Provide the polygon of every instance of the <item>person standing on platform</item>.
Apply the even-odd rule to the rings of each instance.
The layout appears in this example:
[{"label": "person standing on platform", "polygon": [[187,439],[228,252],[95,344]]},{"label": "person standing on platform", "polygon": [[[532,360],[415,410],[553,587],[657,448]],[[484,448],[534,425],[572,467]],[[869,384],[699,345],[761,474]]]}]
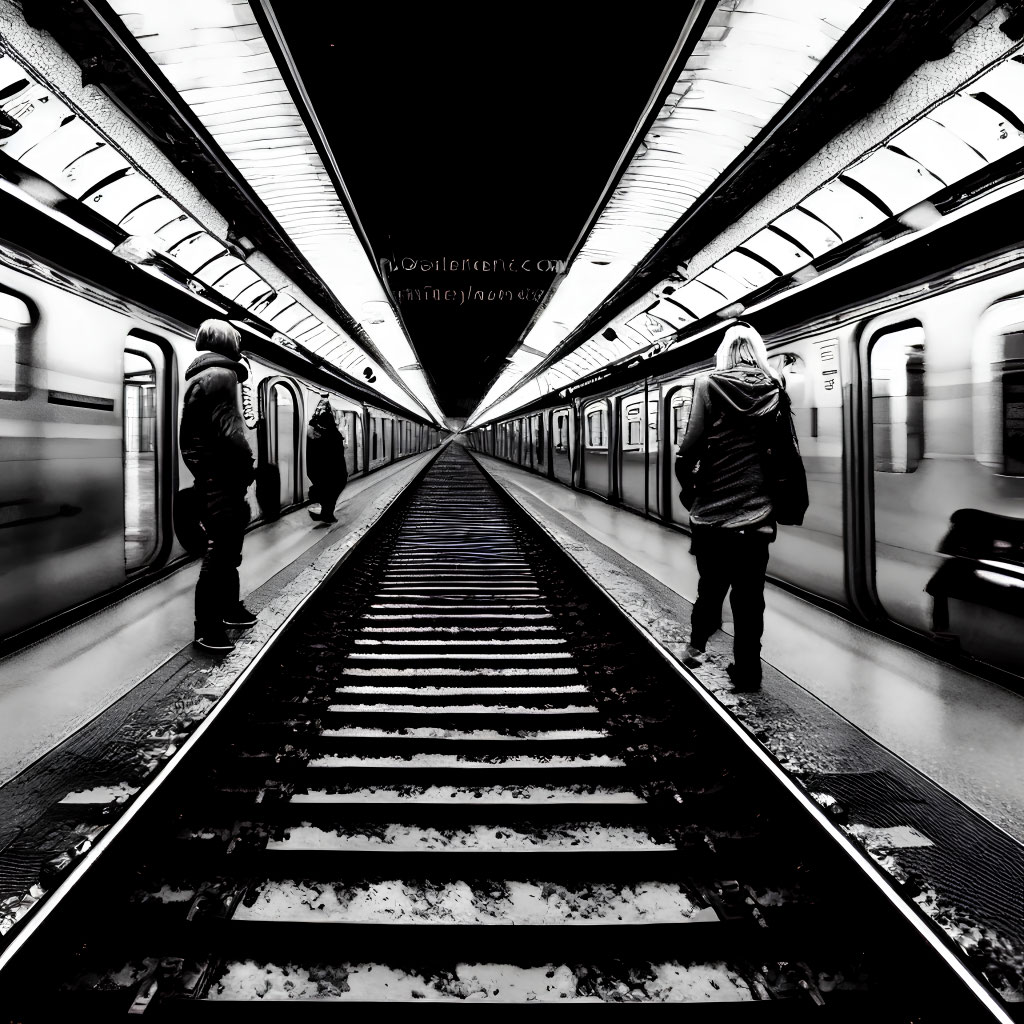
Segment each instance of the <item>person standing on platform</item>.
[{"label": "person standing on platform", "polygon": [[[784,393],[783,384],[769,366],[765,346],[757,330],[742,322],[728,329],[716,353],[716,370],[696,381],[688,427],[677,451],[676,474],[685,490],[689,482],[694,488],[690,507],[691,545],[699,573],[698,594],[691,615],[691,633],[683,660],[691,668],[702,663],[708,638],[721,627],[723,600],[731,587],[730,602],[734,619],[733,662],[726,667],[735,691],[750,691],[760,689],[765,576],[770,546],[777,534],[769,483],[765,481],[763,443],[766,430],[774,422]],[[694,480],[693,466],[700,463]]]},{"label": "person standing on platform", "polygon": [[202,353],[188,368],[185,375],[187,384],[179,436],[182,458],[194,477],[200,517],[208,541],[202,562],[195,593],[195,644],[207,650],[223,654],[235,648],[225,628],[247,629],[255,625],[257,618],[240,602],[238,568],[241,564],[244,533],[251,515],[245,494],[255,475],[253,459],[239,405],[238,385],[247,379],[248,371],[240,360],[240,334],[225,320],[213,319],[202,322],[197,334],[196,349]]},{"label": "person standing on platform", "polygon": [[320,513],[308,512],[313,520],[330,524],[338,522],[333,512],[338,499],[347,482],[348,471],[345,459],[344,440],[336,421],[334,412],[326,394],[321,397],[307,428],[306,455],[306,471],[311,482],[310,499],[320,503]]}]

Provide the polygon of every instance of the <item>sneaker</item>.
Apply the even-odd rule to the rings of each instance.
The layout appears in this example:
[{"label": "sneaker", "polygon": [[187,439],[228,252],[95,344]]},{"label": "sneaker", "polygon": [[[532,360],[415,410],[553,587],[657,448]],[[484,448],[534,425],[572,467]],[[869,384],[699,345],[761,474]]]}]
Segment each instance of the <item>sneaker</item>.
[{"label": "sneaker", "polygon": [[734,664],[729,664],[726,670],[732,682],[732,692],[758,692],[761,688],[761,679],[759,674],[757,677],[744,673],[741,674]]},{"label": "sneaker", "polygon": [[235,645],[226,635],[222,629],[218,630],[214,628],[209,630],[197,630],[194,642],[196,646],[214,653],[225,654],[235,649]]},{"label": "sneaker", "polygon": [[683,653],[683,664],[688,667],[693,668],[697,667],[703,664],[706,656],[706,652],[688,643]]},{"label": "sneaker", "polygon": [[253,627],[258,621],[257,617],[252,613],[240,602],[236,609],[230,616],[226,616],[223,620],[223,625],[228,628],[245,629]]}]

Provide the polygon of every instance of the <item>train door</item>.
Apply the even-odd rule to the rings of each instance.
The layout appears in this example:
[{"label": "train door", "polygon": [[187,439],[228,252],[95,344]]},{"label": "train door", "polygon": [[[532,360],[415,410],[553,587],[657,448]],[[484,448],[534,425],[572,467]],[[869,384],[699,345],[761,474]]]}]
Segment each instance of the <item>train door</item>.
[{"label": "train door", "polygon": [[673,465],[666,467],[665,478],[667,482],[667,500],[665,505],[669,518],[674,522],[689,527],[689,513],[683,506],[679,498],[680,488],[675,476],[674,465],[675,454],[687,428],[693,399],[694,381],[693,377],[666,383],[664,404],[668,430],[668,439]]},{"label": "train door", "polygon": [[610,492],[610,469],[609,446],[610,422],[608,399],[599,399],[583,406],[583,465],[582,488],[607,498]]},{"label": "train door", "polygon": [[535,470],[546,475],[547,469],[546,434],[545,427],[545,414],[541,413],[534,416],[532,420],[532,443],[533,463]]},{"label": "train door", "polygon": [[345,461],[348,474],[350,478],[359,473],[359,452],[361,432],[361,416],[356,410],[340,409],[337,413],[339,430],[343,437],[345,448]]},{"label": "train door", "polygon": [[551,414],[551,463],[554,477],[566,484],[571,486],[573,482],[572,465],[572,444],[570,408],[565,407],[554,409]]},{"label": "train door", "polygon": [[171,468],[166,462],[166,453],[171,450],[170,432],[168,428],[169,403],[167,356],[165,347],[133,334],[128,337],[124,351],[122,403],[122,455],[124,490],[124,558],[126,570],[130,573],[154,563],[163,552],[167,519],[165,512],[171,487],[167,475]]},{"label": "train door", "polygon": [[513,448],[512,461],[518,464],[524,463],[523,454],[523,432],[524,420],[518,419],[513,422]]},{"label": "train door", "polygon": [[769,352],[769,364],[784,380],[807,478],[810,505],[802,526],[780,526],[771,551],[770,574],[844,605],[848,602],[845,572],[843,490],[843,399],[841,377],[841,340],[838,334],[792,341]]},{"label": "train door", "polygon": [[659,483],[662,478],[662,460],[660,422],[661,418],[660,399],[660,389],[657,385],[648,387],[647,405],[647,512],[652,516],[660,518],[662,514],[662,498]]},{"label": "train door", "polygon": [[276,378],[267,383],[266,413],[268,461],[278,467],[280,508],[283,509],[301,500],[303,496],[300,478],[300,465],[299,442],[304,433],[301,428],[302,403],[294,383],[284,378]]},{"label": "train door", "polygon": [[354,429],[352,458],[356,473],[365,475],[368,466],[367,459],[366,426],[366,422],[363,410],[352,412]]},{"label": "train door", "polygon": [[646,510],[646,435],[645,425],[646,421],[645,392],[639,391],[619,399],[619,497],[622,504],[641,512]]},{"label": "train door", "polygon": [[907,311],[921,318],[878,327],[866,341],[865,387],[870,398],[872,507],[874,588],[879,604],[892,619],[925,634],[932,633],[971,656],[1020,674],[1024,671],[1024,649],[1018,640],[1024,620],[1024,399],[1024,299],[1014,298],[994,303],[980,315],[958,289]]}]

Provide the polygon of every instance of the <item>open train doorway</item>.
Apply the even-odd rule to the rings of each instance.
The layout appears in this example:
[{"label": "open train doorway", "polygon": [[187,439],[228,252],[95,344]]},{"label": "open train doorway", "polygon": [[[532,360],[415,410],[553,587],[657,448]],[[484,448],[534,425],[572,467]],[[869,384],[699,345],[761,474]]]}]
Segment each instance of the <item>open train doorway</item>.
[{"label": "open train doorway", "polygon": [[122,405],[122,453],[124,490],[124,558],[127,571],[137,570],[153,562],[161,548],[160,510],[162,497],[160,482],[161,464],[161,388],[165,373],[165,358],[161,349],[154,343],[131,337],[124,353]]}]

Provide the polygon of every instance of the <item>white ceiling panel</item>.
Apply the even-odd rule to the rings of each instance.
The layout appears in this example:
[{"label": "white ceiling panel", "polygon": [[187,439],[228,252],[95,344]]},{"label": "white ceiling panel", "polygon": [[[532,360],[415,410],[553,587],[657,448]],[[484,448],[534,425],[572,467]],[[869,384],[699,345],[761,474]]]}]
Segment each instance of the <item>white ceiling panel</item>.
[{"label": "white ceiling panel", "polygon": [[781,273],[785,274],[805,265],[811,260],[811,256],[803,249],[770,228],[764,228],[745,242],[742,248],[754,253],[773,266]]},{"label": "white ceiling panel", "polygon": [[839,243],[841,239],[839,235],[827,225],[797,207],[781,215],[772,222],[773,226],[793,239],[815,257],[819,256]]},{"label": "white ceiling panel", "polygon": [[[519,343],[549,352],[556,347],[633,272],[695,202],[768,124],[867,7],[869,0],[721,0],[635,155],[631,159],[564,276],[555,283],[553,296]],[[727,300],[700,293],[694,281],[694,306],[725,305]],[[595,258],[608,261],[617,271],[596,279],[591,270]],[[470,419],[478,419],[498,396],[494,385]]]},{"label": "white ceiling panel", "polygon": [[842,239],[850,239],[875,226],[887,218],[885,213],[853,188],[835,180],[816,190],[801,201],[800,207],[827,225]]},{"label": "white ceiling panel", "polygon": [[[339,302],[361,326],[412,396],[440,423],[443,417],[423,374],[404,376],[399,368],[419,363],[370,259],[308,131],[298,105],[288,89],[247,0],[112,0],[111,6],[252,187]],[[389,312],[372,323],[365,321],[361,312],[367,303],[385,303]]]},{"label": "white ceiling panel", "polygon": [[750,256],[735,251],[718,261],[715,267],[739,282],[742,287],[741,295],[774,281],[778,275]]},{"label": "white ceiling panel", "polygon": [[224,245],[212,236],[205,233],[200,233],[187,238],[168,252],[185,269],[192,273],[226,251]]},{"label": "white ceiling panel", "polygon": [[115,224],[120,224],[131,211],[157,195],[159,191],[150,179],[134,170],[92,192],[88,197],[87,202],[91,209],[99,213]]},{"label": "white ceiling panel", "polygon": [[949,129],[980,154],[988,163],[1016,150],[1024,143],[1024,135],[1002,115],[985,104],[966,95],[957,95],[945,101],[927,115]]},{"label": "white ceiling panel", "polygon": [[713,265],[696,278],[696,282],[708,287],[721,294],[728,301],[733,301],[750,290],[744,283],[731,276],[723,270]]},{"label": "white ceiling panel", "polygon": [[950,184],[979,170],[986,165],[986,159],[957,135],[931,118],[923,117],[897,134],[889,143],[890,148],[903,153],[929,169],[932,173],[946,184]]},{"label": "white ceiling panel", "polygon": [[846,170],[843,175],[844,180],[851,179],[859,184],[882,202],[891,214],[898,214],[940,191],[945,183],[915,160],[883,146]]}]

